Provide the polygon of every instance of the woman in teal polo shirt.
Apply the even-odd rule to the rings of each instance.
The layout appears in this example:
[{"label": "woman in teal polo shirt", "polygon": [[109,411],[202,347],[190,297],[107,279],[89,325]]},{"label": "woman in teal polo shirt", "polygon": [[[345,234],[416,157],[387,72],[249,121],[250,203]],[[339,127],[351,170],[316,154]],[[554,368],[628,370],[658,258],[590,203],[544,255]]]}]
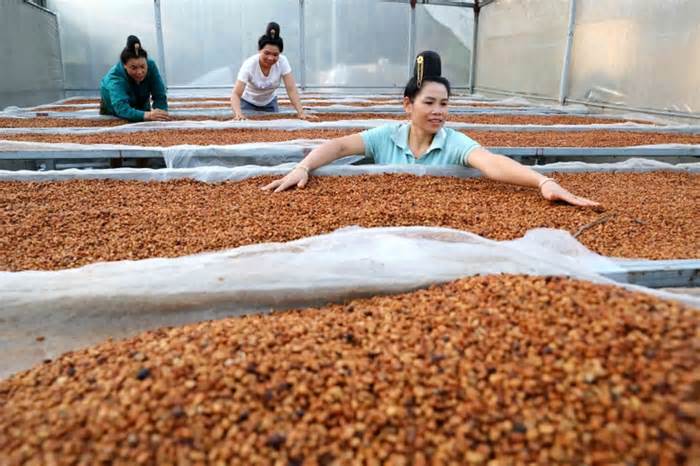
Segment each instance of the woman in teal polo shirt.
[{"label": "woman in teal polo shirt", "polygon": [[[103,78],[100,85],[101,98],[100,113],[104,115],[113,115],[135,123],[146,120],[159,121],[169,120],[166,89],[155,62],[149,59],[138,38],[132,35],[128,37],[126,46],[121,53],[120,62],[113,66]],[[154,110],[151,110],[151,97],[153,101]]]},{"label": "woman in teal polo shirt", "polygon": [[355,134],[328,141],[313,150],[286,176],[267,185],[263,189],[278,192],[294,187],[302,188],[307,184],[311,171],[344,156],[363,154],[374,159],[375,164],[399,165],[406,164],[470,166],[479,170],[488,178],[495,180],[539,189],[544,199],[564,201],[577,206],[596,206],[596,202],[572,194],[556,182],[507,157],[491,153],[466,135],[444,126],[448,111],[450,88],[448,80],[441,76],[441,64],[439,54],[428,51],[417,55],[413,76],[409,81],[404,92],[403,106],[410,119],[410,123],[385,125]]}]

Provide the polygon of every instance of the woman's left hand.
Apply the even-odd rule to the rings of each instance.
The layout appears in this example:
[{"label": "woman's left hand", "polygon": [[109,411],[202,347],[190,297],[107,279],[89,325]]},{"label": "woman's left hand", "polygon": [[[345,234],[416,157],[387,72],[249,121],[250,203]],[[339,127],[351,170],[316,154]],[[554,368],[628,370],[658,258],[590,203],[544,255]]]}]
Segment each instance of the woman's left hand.
[{"label": "woman's left hand", "polygon": [[550,181],[541,185],[540,189],[543,197],[550,201],[560,200],[576,206],[591,207],[599,206],[600,204],[592,200],[574,195],[562,187],[554,181]]},{"label": "woman's left hand", "polygon": [[317,121],[320,119],[315,115],[309,115],[304,113],[300,113],[299,115],[298,113],[298,118],[302,120],[311,121]]}]

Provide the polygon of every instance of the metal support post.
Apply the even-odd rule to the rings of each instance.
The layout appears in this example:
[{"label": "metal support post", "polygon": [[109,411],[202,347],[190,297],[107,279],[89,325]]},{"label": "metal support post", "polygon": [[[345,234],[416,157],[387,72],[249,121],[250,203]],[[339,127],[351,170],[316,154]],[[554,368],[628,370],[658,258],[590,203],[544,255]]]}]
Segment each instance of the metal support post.
[{"label": "metal support post", "polygon": [[158,52],[158,64],[160,73],[167,88],[167,77],[165,65],[165,58],[164,43],[162,25],[160,0],[154,0],[154,12],[155,28]]},{"label": "metal support post", "polygon": [[560,81],[559,101],[560,105],[564,105],[566,102],[568,90],[568,84],[570,71],[571,53],[573,45],[573,39],[575,26],[576,8],[576,0],[570,0],[569,18],[567,35],[567,39],[564,56]]},{"label": "metal support post", "polygon": [[409,5],[410,6],[409,35],[409,44],[408,51],[409,55],[408,60],[408,75],[411,76],[413,75],[413,66],[416,54],[416,5],[415,1],[411,1]]},{"label": "metal support post", "polygon": [[471,94],[474,94],[475,87],[476,73],[477,59],[478,37],[480,6],[476,5],[473,9],[473,14],[474,22],[473,26],[472,47],[471,61],[470,68],[469,89]]},{"label": "metal support post", "polygon": [[300,63],[300,86],[301,90],[306,90],[306,74],[305,51],[305,5],[304,0],[299,0],[299,21],[300,39],[299,43]]}]

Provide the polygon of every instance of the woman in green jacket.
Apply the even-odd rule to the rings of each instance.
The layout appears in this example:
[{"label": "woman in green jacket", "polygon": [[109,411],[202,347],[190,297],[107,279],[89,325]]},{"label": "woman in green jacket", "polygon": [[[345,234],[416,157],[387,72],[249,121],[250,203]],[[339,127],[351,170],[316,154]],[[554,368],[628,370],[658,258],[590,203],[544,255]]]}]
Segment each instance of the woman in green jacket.
[{"label": "woman in green jacket", "polygon": [[[121,53],[120,62],[113,66],[100,82],[101,100],[100,113],[104,115],[113,115],[132,122],[149,121],[164,121],[169,119],[167,102],[166,89],[155,62],[149,59],[138,38],[132,35],[128,37],[126,46]],[[151,110],[151,98],[153,102],[154,110]]]}]

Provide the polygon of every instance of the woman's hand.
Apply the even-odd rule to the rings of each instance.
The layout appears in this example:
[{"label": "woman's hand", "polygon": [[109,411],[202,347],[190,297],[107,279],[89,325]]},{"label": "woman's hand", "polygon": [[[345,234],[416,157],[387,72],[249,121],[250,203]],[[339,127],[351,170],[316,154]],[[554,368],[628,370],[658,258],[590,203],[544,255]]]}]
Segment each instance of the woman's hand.
[{"label": "woman's hand", "polygon": [[261,188],[268,191],[280,192],[288,189],[292,187],[302,188],[306,186],[310,177],[310,171],[324,166],[342,157],[352,155],[365,153],[365,147],[364,142],[360,133],[356,133],[327,141],[315,148],[290,172],[286,176],[271,183]]},{"label": "woman's hand", "polygon": [[302,112],[298,114],[298,118],[302,120],[309,121],[318,121],[319,119],[319,117],[315,115],[310,115],[303,112]]},{"label": "woman's hand", "polygon": [[230,105],[233,115],[233,120],[238,121],[246,119],[242,112],[241,107],[241,98],[244,92],[246,85],[244,81],[237,80],[231,95],[230,101]]},{"label": "woman's hand", "polygon": [[297,165],[294,169],[281,179],[276,180],[265,186],[261,189],[268,191],[274,190],[275,193],[283,191],[295,186],[299,188],[305,187],[309,179],[309,175],[308,168],[302,165]]},{"label": "woman's hand", "polygon": [[553,179],[548,179],[540,184],[540,190],[543,197],[548,200],[553,201],[560,200],[576,206],[591,207],[599,206],[600,204],[589,199],[577,196],[571,193],[562,187]]},{"label": "woman's hand", "polygon": [[166,121],[170,120],[170,116],[166,111],[159,109],[155,109],[146,113],[145,111],[144,118],[145,121]]}]

